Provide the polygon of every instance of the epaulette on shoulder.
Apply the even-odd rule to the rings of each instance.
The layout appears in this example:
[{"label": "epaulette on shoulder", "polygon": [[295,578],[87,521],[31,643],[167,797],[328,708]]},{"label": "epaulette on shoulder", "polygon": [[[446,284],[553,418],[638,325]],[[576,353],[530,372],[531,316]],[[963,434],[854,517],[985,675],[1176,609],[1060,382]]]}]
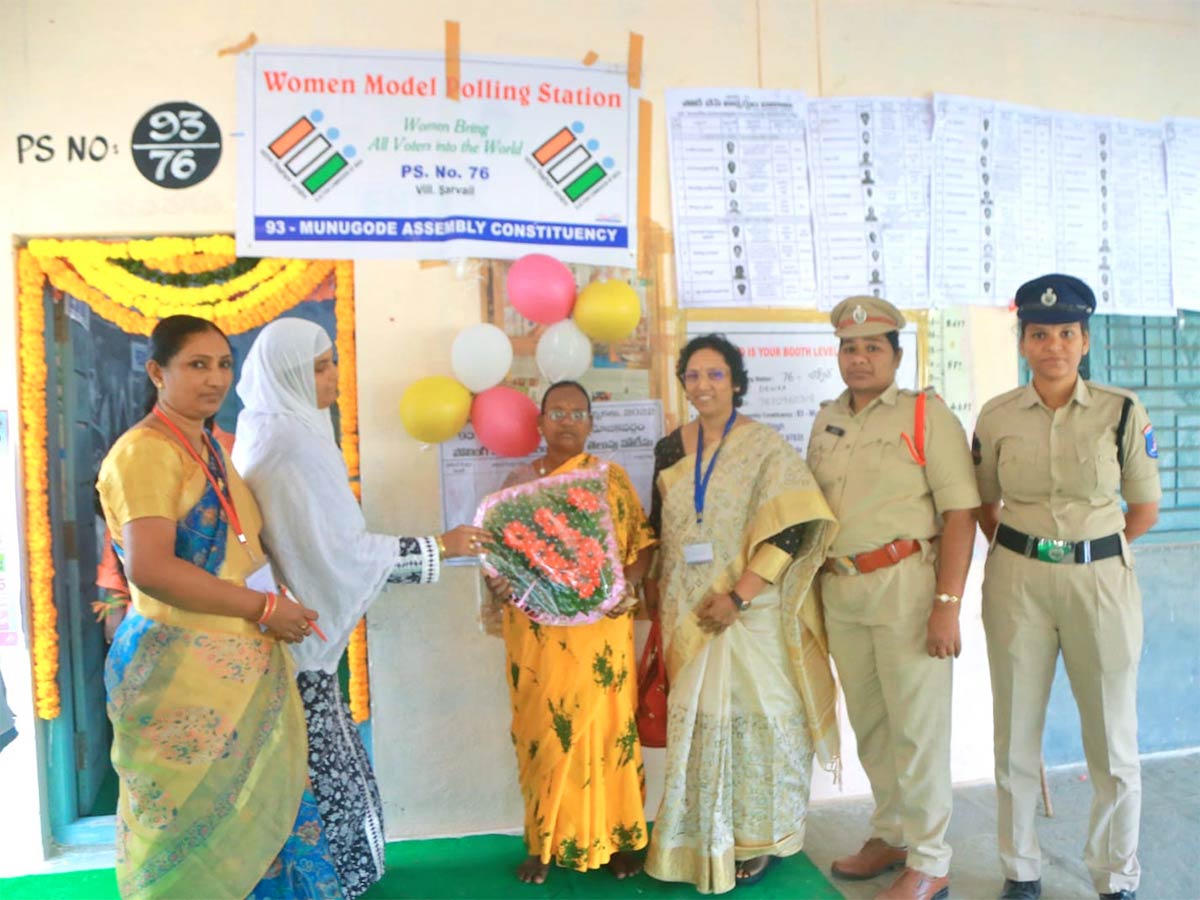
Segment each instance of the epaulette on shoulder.
[{"label": "epaulette on shoulder", "polygon": [[1107,393],[1140,402],[1136,392],[1117,386],[1086,381],[1088,388],[1094,391]]},{"label": "epaulette on shoulder", "polygon": [[988,400],[983,406],[980,411],[980,416],[987,412],[1009,404],[1013,402],[1022,395],[1025,389],[1024,387],[1017,387],[996,396]]}]

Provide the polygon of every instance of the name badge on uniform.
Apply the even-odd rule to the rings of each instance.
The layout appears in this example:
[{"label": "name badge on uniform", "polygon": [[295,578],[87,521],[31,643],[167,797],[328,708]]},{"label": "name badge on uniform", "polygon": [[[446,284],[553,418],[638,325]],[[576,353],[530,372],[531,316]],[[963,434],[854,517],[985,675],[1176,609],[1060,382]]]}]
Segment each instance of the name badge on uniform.
[{"label": "name badge on uniform", "polygon": [[684,547],[684,555],[685,561],[689,564],[696,564],[712,562],[714,558],[713,545],[709,542],[687,544]]},{"label": "name badge on uniform", "polygon": [[845,435],[845,430],[840,427],[831,424],[826,426],[825,431],[839,437]]}]

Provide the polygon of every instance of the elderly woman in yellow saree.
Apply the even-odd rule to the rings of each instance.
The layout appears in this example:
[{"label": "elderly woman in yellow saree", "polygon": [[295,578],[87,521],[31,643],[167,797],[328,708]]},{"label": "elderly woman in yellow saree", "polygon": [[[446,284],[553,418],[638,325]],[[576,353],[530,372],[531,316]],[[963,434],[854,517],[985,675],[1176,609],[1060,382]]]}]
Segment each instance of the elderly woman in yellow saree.
[{"label": "elderly woman in yellow saree", "polygon": [[774,860],[797,853],[803,846],[813,755],[828,767],[836,764],[837,744],[835,692],[819,607],[810,587],[836,530],[833,516],[802,457],[775,430],[738,413],[749,380],[738,348],[718,335],[695,338],[681,352],[677,373],[698,416],[656,445],[656,485],[651,517],[660,534],[657,589],[670,684],[665,785],[645,869],[659,880],[690,882],[702,893],[720,893],[761,880]]},{"label": "elderly woman in yellow saree", "polygon": [[[540,625],[509,602],[513,592],[506,578],[487,578],[494,605],[484,615],[499,620],[506,648],[506,668],[513,711],[512,732],[525,811],[525,838],[529,854],[516,873],[521,882],[544,883],[550,862],[581,872],[607,866],[618,879],[639,873],[642,864],[635,852],[646,846],[647,831],[644,813],[644,773],[636,724],[636,665],[633,635],[632,598],[608,616],[589,624],[564,626]],[[558,382],[545,392],[539,424],[547,446],[546,456],[512,472],[505,486],[599,466],[601,461],[583,451],[591,426],[591,405],[586,389],[574,382]],[[617,546],[628,586],[638,583],[647,567],[654,539],[637,495],[622,467],[608,462],[609,500]]]},{"label": "elderly woman in yellow saree", "polygon": [[305,720],[290,657],[282,643],[305,640],[317,613],[279,597],[270,578],[263,586],[246,586],[265,561],[259,539],[261,521],[255,501],[204,423],[218,411],[232,381],[232,358],[226,337],[209,322],[186,315],[166,318],[152,332],[147,370],[158,392],[154,411],[118,439],[101,466],[98,487],[108,527],[131,584],[132,605],[117,631],[106,662],[105,682],[114,734],[112,760],[120,780],[116,842],[118,892],[125,898],[212,897],[339,897],[341,889],[307,779]]}]

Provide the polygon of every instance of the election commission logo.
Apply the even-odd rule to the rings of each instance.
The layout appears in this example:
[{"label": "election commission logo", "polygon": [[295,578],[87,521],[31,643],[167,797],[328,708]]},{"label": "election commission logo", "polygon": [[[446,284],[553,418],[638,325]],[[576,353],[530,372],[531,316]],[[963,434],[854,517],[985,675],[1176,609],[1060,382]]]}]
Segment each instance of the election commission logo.
[{"label": "election commission logo", "polygon": [[272,139],[260,152],[301,196],[318,199],[333,189],[362,164],[361,160],[354,161],[358,151],[353,144],[336,142],[343,136],[337,127],[322,126],[325,114],[316,108],[306,115],[302,115]]},{"label": "election commission logo", "polygon": [[583,138],[586,127],[582,121],[576,121],[550,135],[529,155],[528,160],[543,181],[567,206],[578,207],[598,194],[617,177],[616,164],[612,156],[598,156],[602,147],[598,138]]}]

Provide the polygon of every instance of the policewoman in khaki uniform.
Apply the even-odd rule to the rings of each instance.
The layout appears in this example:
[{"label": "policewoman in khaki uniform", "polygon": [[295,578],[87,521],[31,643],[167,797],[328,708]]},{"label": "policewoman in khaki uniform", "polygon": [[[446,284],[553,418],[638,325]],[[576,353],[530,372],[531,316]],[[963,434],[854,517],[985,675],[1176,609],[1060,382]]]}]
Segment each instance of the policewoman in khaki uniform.
[{"label": "policewoman in khaki uniform", "polygon": [[950,747],[952,660],[961,650],[958,616],[973,544],[975,510],[979,502],[966,435],[957,419],[936,395],[897,389],[894,378],[901,359],[898,333],[905,323],[903,315],[887,301],[871,297],[848,297],[833,310],[831,320],[840,339],[839,367],[847,388],[837,400],[824,404],[815,421],[808,449],[808,463],[841,525],[820,579],[829,642],[857,740],[859,756],[871,782],[875,805],[870,838],[858,853],[834,861],[834,876],[867,880],[899,866],[906,868],[878,898],[941,898],[947,895],[951,851],[944,838],[951,812]]},{"label": "policewoman in khaki uniform", "polygon": [[1060,649],[1080,715],[1085,753],[1094,796],[1084,857],[1101,898],[1133,900],[1139,878],[1137,851],[1141,789],[1137,738],[1136,679],[1142,640],[1141,600],[1128,544],[1155,524],[1161,493],[1154,436],[1146,411],[1133,393],[1080,379],[1077,369],[1089,346],[1087,322],[1096,305],[1092,290],[1080,279],[1054,273],[1024,284],[1015,295],[1021,328],[1020,351],[1033,373],[1032,383],[989,400],[980,414],[972,447],[982,505],[980,523],[991,542],[983,586],[983,615],[991,671],[1000,858],[1005,878],[1002,898],[1032,900],[1040,896],[1041,860],[1035,822],[1045,712]]}]

